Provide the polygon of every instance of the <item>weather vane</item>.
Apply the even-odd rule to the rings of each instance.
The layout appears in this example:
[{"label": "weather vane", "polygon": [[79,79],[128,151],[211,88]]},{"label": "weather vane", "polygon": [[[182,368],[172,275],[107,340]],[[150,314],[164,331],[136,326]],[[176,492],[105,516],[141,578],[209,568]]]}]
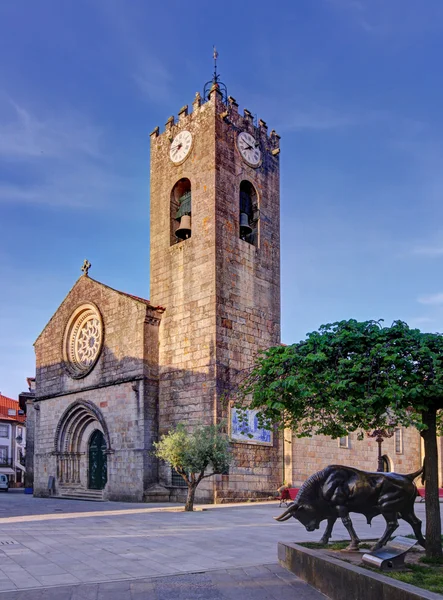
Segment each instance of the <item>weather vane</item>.
[{"label": "weather vane", "polygon": [[214,69],[213,82],[216,83],[218,82],[217,67],[217,63],[218,53],[216,49],[216,47],[214,44],[213,49]]},{"label": "weather vane", "polygon": [[88,276],[88,272],[91,267],[91,263],[86,259],[85,259],[82,267],[81,270],[85,276]]},{"label": "weather vane", "polygon": [[213,45],[213,52],[214,68],[213,77],[211,81],[206,82],[204,87],[203,96],[205,102],[209,99],[209,95],[212,89],[217,88],[222,97],[224,103],[227,104],[228,100],[227,91],[226,85],[220,81],[220,76],[217,72],[217,60],[219,55],[215,45]]}]

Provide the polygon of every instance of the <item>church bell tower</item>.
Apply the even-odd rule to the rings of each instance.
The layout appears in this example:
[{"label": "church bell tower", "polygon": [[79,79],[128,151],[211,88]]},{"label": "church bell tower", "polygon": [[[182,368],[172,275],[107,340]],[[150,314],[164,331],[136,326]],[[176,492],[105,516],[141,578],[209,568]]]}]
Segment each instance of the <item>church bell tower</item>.
[{"label": "church bell tower", "polygon": [[[215,423],[222,419],[231,424],[231,409],[223,399],[239,372],[250,367],[257,351],[280,343],[279,136],[247,109],[240,114],[235,99],[229,96],[215,69],[213,79],[205,86],[203,97],[196,93],[191,112],[186,105],[178,111],[178,118],[170,117],[163,132],[157,127],[151,134],[150,237],[150,297],[152,305],[165,307],[159,332],[159,435],[180,422],[190,425]],[[205,480],[197,491],[201,500],[241,499],[246,489],[249,497],[265,495],[281,484],[281,442],[276,434],[265,444],[256,441],[233,439],[234,460],[229,473]],[[161,475],[162,483],[171,486],[171,474],[165,467]]]}]

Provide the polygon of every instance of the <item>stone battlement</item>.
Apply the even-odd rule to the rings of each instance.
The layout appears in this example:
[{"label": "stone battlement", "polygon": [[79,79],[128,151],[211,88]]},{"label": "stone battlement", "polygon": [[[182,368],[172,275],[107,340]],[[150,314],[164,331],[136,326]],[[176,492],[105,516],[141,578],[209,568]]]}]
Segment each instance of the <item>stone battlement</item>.
[{"label": "stone battlement", "polygon": [[189,106],[185,105],[178,111],[177,118],[173,115],[169,117],[162,132],[158,126],[150,133],[151,139],[164,135],[172,139],[178,131],[187,126],[200,111],[205,110],[209,103],[215,105],[217,114],[225,123],[239,131],[246,131],[261,138],[269,144],[271,151],[275,150],[274,155],[277,155],[280,147],[280,136],[273,129],[268,134],[268,127],[266,122],[260,118],[256,125],[253,113],[249,110],[244,108],[242,116],[238,111],[239,106],[235,98],[229,95],[227,104],[223,102],[222,95],[217,87],[213,86],[206,102],[201,96],[199,92],[196,93],[192,106],[192,111],[189,113]]}]

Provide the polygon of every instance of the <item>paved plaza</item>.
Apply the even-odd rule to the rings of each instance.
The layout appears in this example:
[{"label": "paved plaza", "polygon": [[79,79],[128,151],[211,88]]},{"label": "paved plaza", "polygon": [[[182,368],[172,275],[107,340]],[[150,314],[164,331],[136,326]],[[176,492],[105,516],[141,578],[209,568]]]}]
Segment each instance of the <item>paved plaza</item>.
[{"label": "paved plaza", "polygon": [[[181,589],[172,596],[181,599],[194,598],[215,599],[254,598],[258,600],[282,598],[282,586],[299,590],[290,597],[311,600],[325,598],[277,565],[277,541],[317,541],[322,532],[308,533],[295,519],[279,524],[272,517],[281,513],[277,502],[254,504],[207,506],[193,514],[179,511],[180,507],[169,504],[159,505],[85,502],[72,500],[40,499],[12,490],[0,495],[0,600],[22,600],[46,598],[131,600],[145,598],[169,598],[168,589]],[[352,516],[358,534],[363,538],[380,536],[384,528],[383,518],[377,517],[370,528],[361,515]],[[347,533],[340,522],[334,531],[334,539],[348,538]],[[416,513],[423,521],[425,504],[416,503]],[[410,533],[410,527],[402,521],[398,534]]]}]

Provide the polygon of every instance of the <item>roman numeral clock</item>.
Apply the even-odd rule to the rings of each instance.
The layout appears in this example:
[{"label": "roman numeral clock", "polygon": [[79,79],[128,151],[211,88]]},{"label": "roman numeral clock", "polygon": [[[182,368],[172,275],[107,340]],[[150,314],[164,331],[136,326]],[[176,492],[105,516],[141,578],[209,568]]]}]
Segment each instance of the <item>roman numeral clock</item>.
[{"label": "roman numeral clock", "polygon": [[187,157],[191,149],[192,145],[192,135],[188,130],[184,130],[179,133],[175,137],[172,142],[170,150],[170,157],[173,163],[179,164],[184,161]]},{"label": "roman numeral clock", "polygon": [[250,133],[242,131],[244,132],[240,132],[237,138],[237,147],[241,155],[245,162],[254,168],[258,167],[261,163],[261,152],[257,141]]}]

